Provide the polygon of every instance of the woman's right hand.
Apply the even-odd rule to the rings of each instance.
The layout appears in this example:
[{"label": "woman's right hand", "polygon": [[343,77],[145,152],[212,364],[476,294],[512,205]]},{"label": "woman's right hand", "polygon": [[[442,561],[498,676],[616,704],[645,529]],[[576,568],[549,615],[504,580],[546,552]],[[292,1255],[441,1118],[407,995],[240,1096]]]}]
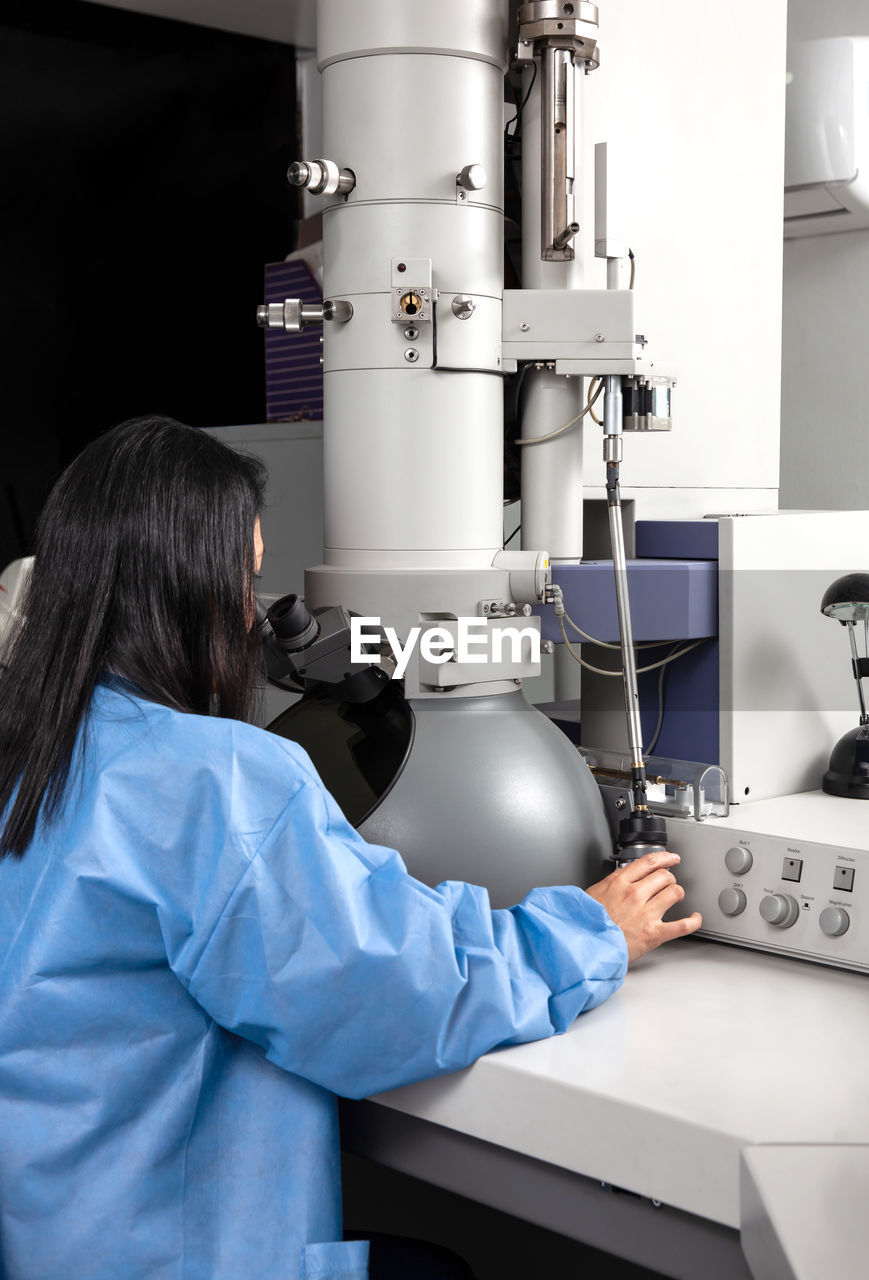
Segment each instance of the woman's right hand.
[{"label": "woman's right hand", "polygon": [[682,919],[666,922],[662,918],[667,911],[683,900],[685,892],[669,869],[680,861],[679,855],[669,851],[648,853],[614,872],[585,891],[603,905],[613,922],[621,928],[627,941],[629,964],[664,942],[696,932],[703,922],[699,912]]}]

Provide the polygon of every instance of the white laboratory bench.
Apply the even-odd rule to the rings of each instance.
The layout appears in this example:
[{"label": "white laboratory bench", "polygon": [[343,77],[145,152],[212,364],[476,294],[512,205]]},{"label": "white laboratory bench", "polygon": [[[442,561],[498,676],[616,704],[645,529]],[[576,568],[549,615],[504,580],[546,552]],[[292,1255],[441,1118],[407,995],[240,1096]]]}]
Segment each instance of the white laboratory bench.
[{"label": "white laboratory bench", "polygon": [[869,1268],[869,1145],[769,1146],[748,1148],[743,1154],[742,1205],[742,1243],[755,1280],[843,1280],[865,1276]]},{"label": "white laboratory bench", "polygon": [[[758,1256],[772,1257],[769,1239],[795,1216],[777,1213],[777,1205],[793,1205],[787,1153],[767,1165],[741,1164],[741,1154],[754,1148],[791,1146],[841,1148],[869,1143],[869,978],[863,975],[697,939],[675,941],[646,957],[631,970],[622,988],[604,1005],[580,1018],[564,1036],[491,1053],[463,1072],[381,1095],[370,1103],[352,1104],[345,1114],[345,1146],[364,1156],[684,1280],[741,1280],[814,1280],[814,1270],[749,1270],[739,1247],[742,1190],[752,1208]],[[819,1216],[818,1232],[847,1249],[868,1248],[866,1214],[847,1212],[821,1223],[830,1206],[801,1192],[799,1217],[809,1232],[813,1203]],[[828,1265],[823,1276],[847,1280],[851,1273]]]}]

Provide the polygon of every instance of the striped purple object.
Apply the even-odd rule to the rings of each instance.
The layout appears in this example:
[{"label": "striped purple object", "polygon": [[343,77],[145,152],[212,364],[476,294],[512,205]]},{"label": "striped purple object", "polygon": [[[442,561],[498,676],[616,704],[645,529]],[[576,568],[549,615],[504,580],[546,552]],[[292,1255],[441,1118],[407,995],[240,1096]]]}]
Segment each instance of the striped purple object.
[{"label": "striped purple object", "polygon": [[[322,327],[317,324],[298,334],[288,334],[272,328],[265,331],[266,393],[266,420],[270,422],[308,420],[321,420],[323,416],[323,372],[320,364]],[[265,302],[283,302],[287,297],[300,298],[303,302],[321,303],[323,299],[320,287],[304,261],[294,260],[265,265]]]}]

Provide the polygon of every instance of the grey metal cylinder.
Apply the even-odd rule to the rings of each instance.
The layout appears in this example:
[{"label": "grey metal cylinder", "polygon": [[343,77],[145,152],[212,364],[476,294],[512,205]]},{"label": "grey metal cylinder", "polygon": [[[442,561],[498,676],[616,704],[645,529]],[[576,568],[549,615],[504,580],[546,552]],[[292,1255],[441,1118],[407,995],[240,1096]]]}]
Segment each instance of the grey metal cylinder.
[{"label": "grey metal cylinder", "polygon": [[[539,445],[525,445],[522,450],[521,493],[522,501],[522,547],[528,549],[546,548],[553,562],[578,558],[582,556],[583,536],[582,488],[583,484],[583,429],[581,421],[559,437]],[[580,413],[583,378],[567,378],[546,370],[531,370],[526,374],[522,406],[522,439],[532,439],[571,422]]]},{"label": "grey metal cylinder", "polygon": [[[507,5],[489,0],[446,0],[436,6],[392,0],[331,0],[318,6],[318,64],[323,75],[325,152],[340,166],[352,169],[356,183],[347,196],[330,199],[324,206],[325,294],[352,303],[355,318],[345,326],[329,326],[324,334],[324,494],[326,562],[376,570],[403,565],[408,552],[419,551],[429,567],[488,566],[502,542],[502,476],[501,301],[503,286],[503,82],[507,45]],[[411,347],[395,294],[400,284],[419,292]],[[452,306],[455,297],[468,299],[461,317]]]},{"label": "grey metal cylinder", "polygon": [[[550,443],[522,448],[522,548],[546,547],[553,560],[575,560],[582,556],[583,450],[583,421]],[[523,249],[522,284],[527,289],[576,289],[582,287],[584,267],[581,243],[574,242],[574,259],[567,261],[546,261],[541,258],[541,173],[543,165],[541,150],[541,125],[542,95],[539,75],[531,87],[531,69],[525,71],[523,96],[529,94],[522,118],[522,241]],[[541,436],[564,425],[579,413],[583,388],[582,378],[567,379],[549,371],[531,371],[527,374],[522,414],[522,437]],[[578,127],[570,131],[575,142]],[[573,110],[578,112],[578,102],[574,101]]]},{"label": "grey metal cylinder", "polygon": [[358,0],[329,0],[318,7],[318,64],[321,70],[335,61],[364,56],[372,52],[458,53],[462,56],[492,63],[505,72],[507,63],[507,4],[484,0],[438,0],[437,4],[390,0],[377,0],[376,5]]}]

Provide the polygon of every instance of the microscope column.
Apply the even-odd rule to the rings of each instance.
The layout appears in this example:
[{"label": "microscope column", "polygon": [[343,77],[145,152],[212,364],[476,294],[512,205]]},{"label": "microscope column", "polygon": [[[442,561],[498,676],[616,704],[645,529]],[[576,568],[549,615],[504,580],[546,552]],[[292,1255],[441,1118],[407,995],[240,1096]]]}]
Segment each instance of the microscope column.
[{"label": "microscope column", "polygon": [[[502,543],[502,390],[500,370],[503,216],[502,106],[507,34],[507,5],[489,0],[440,0],[437,5],[407,4],[405,0],[330,0],[319,7],[318,57],[324,92],[324,141],[327,155],[354,171],[357,183],[348,197],[336,197],[324,207],[324,296],[351,301],[354,317],[347,325],[324,325],[325,566],[363,571],[489,569]],[[311,573],[307,593],[314,606],[334,593]],[[376,612],[378,601],[368,579],[367,612]],[[389,591],[381,611],[389,620]]]}]

